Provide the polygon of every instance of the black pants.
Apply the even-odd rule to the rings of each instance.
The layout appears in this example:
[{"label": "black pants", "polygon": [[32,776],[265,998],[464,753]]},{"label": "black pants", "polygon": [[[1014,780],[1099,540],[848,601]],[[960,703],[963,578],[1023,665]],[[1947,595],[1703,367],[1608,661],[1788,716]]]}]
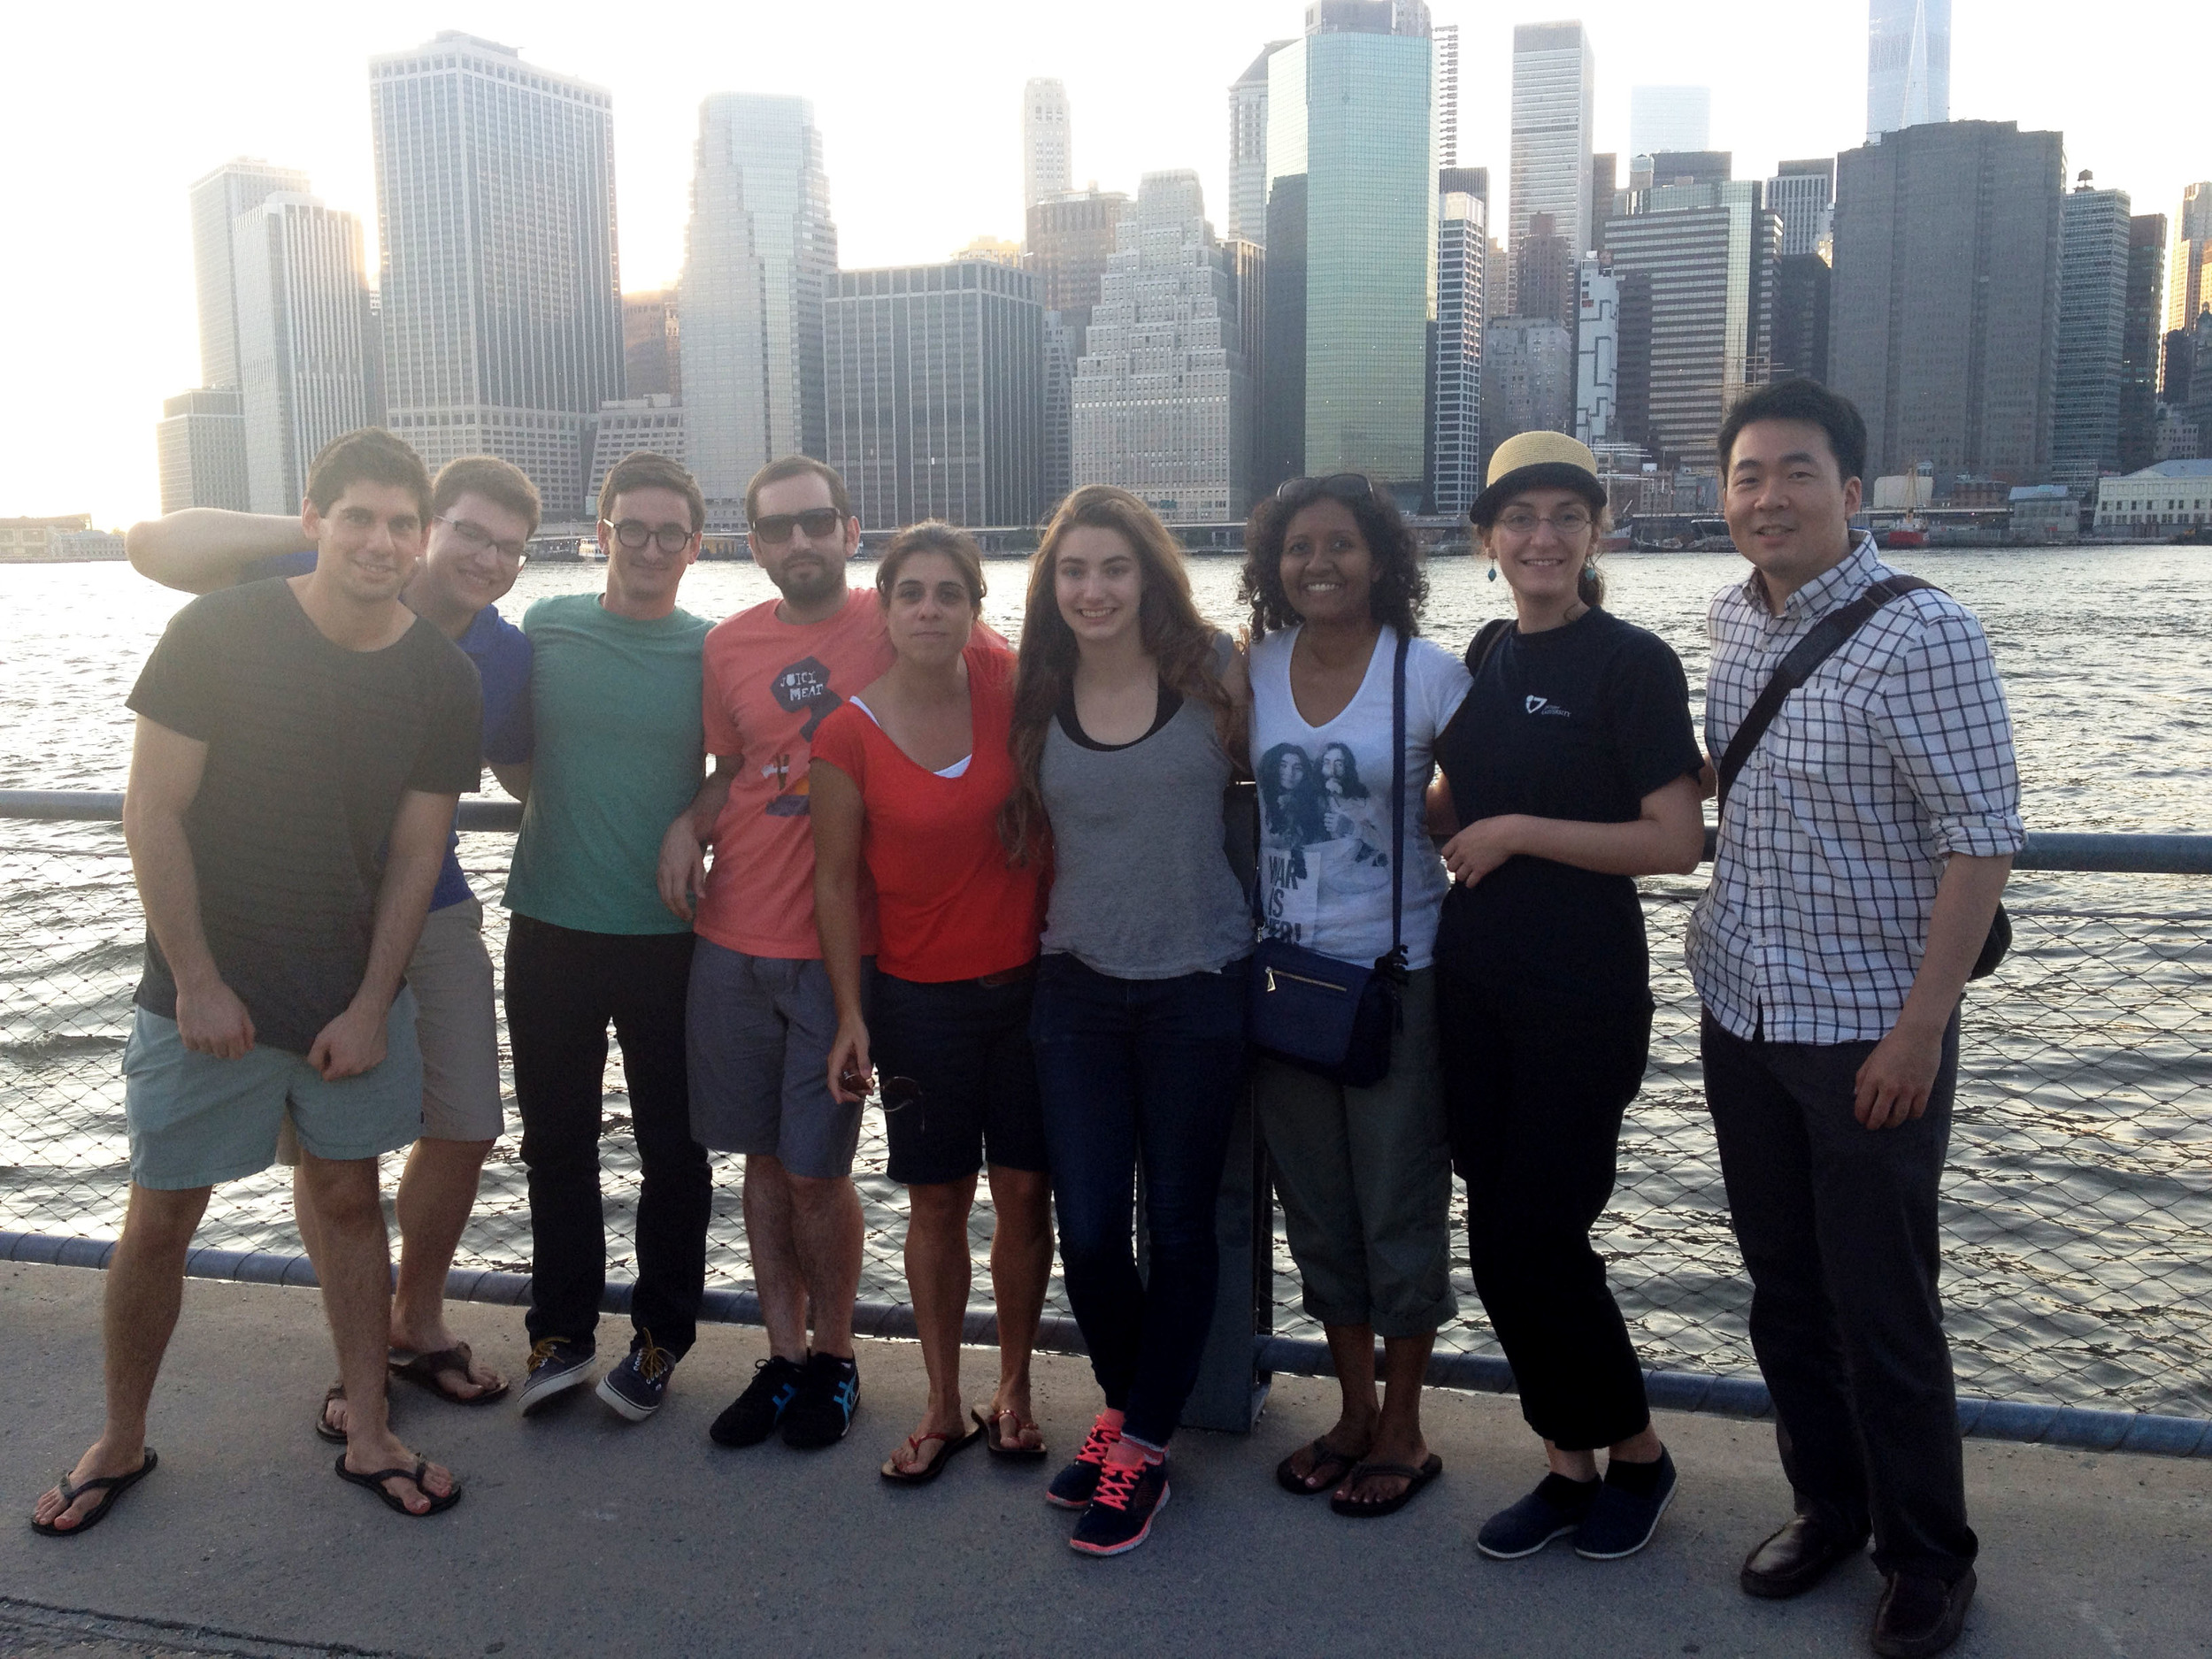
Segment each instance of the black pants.
[{"label": "black pants", "polygon": [[530,1337],[591,1340],[605,1283],[605,1239],[599,1179],[599,1154],[609,1022],[620,1047],[642,1178],[636,1222],[637,1281],[631,1310],[634,1326],[677,1357],[692,1346],[703,1290],[711,1184],[707,1155],[690,1133],[684,1024],[693,934],[615,935],[572,931],[518,915],[511,917],[506,956],[505,992],[531,1214],[533,1245],[532,1302],[526,1322]]},{"label": "black pants", "polygon": [[1565,1011],[1533,999],[1504,999],[1446,972],[1439,972],[1439,1022],[1454,1164],[1467,1185],[1471,1263],[1478,1291],[1513,1370],[1526,1422],[1562,1449],[1591,1450],[1632,1438],[1650,1422],[1640,1366],[1589,1234],[1615,1188],[1620,1123],[1645,1074],[1651,1018],[1648,1008]]},{"label": "black pants", "polygon": [[1776,1409],[1778,1446],[1801,1511],[1847,1538],[1873,1534],[1877,1566],[1957,1580],[1975,1559],[1978,1541],[1967,1522],[1955,1386],[1939,1294],[1938,1189],[1945,1159],[1958,1063],[1959,1018],[1953,1014],[1928,1109],[1922,1117],[1888,1129],[1867,1130],[1852,1116],[1855,1077],[1873,1042],[1813,1045],[1740,1040],[1706,1014],[1701,1033],[1705,1082],[1737,1237],[1754,1286],[1749,1334]]}]

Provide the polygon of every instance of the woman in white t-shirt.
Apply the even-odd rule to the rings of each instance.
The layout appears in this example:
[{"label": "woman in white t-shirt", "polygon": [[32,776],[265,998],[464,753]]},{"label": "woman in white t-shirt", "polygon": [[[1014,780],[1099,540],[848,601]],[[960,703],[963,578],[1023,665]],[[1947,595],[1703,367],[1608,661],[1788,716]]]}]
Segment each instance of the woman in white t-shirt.
[{"label": "woman in white t-shirt", "polygon": [[[1441,1469],[1420,1432],[1419,1390],[1437,1328],[1456,1312],[1449,1281],[1450,1160],[1439,1069],[1432,953],[1448,878],[1427,835],[1423,809],[1434,741],[1464,698],[1471,679],[1457,657],[1414,634],[1425,589],[1410,532],[1388,496],[1362,474],[1293,480],[1252,513],[1240,597],[1251,606],[1252,755],[1263,793],[1261,933],[1365,968],[1392,950],[1393,858],[1402,861],[1403,1016],[1385,1078],[1369,1087],[1338,1085],[1261,1052],[1254,1069],[1256,1109],[1272,1157],[1306,1310],[1324,1325],[1343,1396],[1339,1422],[1278,1466],[1278,1482],[1300,1495],[1331,1491],[1337,1513],[1366,1517],[1399,1509]],[[1402,838],[1392,846],[1394,668],[1400,638],[1408,638]],[[1385,1341],[1384,1392],[1379,1401],[1373,1353],[1378,1333]]]}]

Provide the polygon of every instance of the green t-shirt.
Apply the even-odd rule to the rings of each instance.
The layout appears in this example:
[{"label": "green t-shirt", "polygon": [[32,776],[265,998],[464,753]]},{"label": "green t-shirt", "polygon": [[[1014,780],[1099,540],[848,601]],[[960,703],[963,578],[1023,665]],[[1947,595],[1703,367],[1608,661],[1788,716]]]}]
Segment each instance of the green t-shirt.
[{"label": "green t-shirt", "polygon": [[604,610],[595,593],[544,597],[529,606],[523,625],[534,649],[531,690],[536,738],[529,795],[506,888],[507,909],[545,923],[580,931],[626,935],[686,933],[691,926],[669,910],[657,895],[658,853],[666,826],[693,801],[703,778],[702,646],[710,624],[680,609],[652,622],[625,618]]}]

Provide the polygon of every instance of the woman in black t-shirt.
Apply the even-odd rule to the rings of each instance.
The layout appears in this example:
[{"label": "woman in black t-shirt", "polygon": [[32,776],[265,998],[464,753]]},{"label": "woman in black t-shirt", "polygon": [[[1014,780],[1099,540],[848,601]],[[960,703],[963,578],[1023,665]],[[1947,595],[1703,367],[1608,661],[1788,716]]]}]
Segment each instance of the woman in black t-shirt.
[{"label": "woman in black t-shirt", "polygon": [[[1607,613],[1594,563],[1607,498],[1588,449],[1562,434],[1532,432],[1501,445],[1471,516],[1485,549],[1513,591],[1515,625],[1486,627],[1467,652],[1474,686],[1436,748],[1454,828],[1443,855],[1454,879],[1437,941],[1439,1022],[1455,1163],[1465,1180],[1474,1281],[1518,1381],[1525,1420],[1544,1438],[1551,1471],[1527,1498],[1489,1519],[1477,1539],[1486,1555],[1515,1559],[1570,1532],[1586,1557],[1610,1559],[1640,1549],[1674,1493],[1675,1471],[1650,1423],[1639,1361],[1588,1233],[1614,1190],[1619,1125],[1645,1072],[1652,1011],[1646,941],[1634,876],[1694,871],[1702,852],[1699,753],[1680,661],[1661,640]],[[1602,1482],[1594,1453],[1611,1453]]]}]

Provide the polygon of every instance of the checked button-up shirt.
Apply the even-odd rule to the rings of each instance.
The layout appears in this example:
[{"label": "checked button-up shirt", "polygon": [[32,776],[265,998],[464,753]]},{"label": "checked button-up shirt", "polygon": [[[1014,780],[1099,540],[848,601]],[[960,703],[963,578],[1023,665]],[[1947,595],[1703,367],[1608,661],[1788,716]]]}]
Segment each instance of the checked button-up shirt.
[{"label": "checked button-up shirt", "polygon": [[[2024,842],[2010,719],[1988,645],[1975,615],[1946,594],[1924,588],[1884,605],[1786,701],[1732,786],[1719,826],[1713,879],[1687,929],[1687,960],[1702,1003],[1725,1029],[1740,1038],[1819,1044],[1880,1040],[1896,1021],[1924,953],[1936,887],[1947,856],[2016,854]],[[1865,538],[1841,564],[1790,595],[1780,616],[1770,614],[1759,573],[1717,594],[1710,608],[1706,742],[1716,762],[1785,656],[1819,620],[1892,572]]]}]

